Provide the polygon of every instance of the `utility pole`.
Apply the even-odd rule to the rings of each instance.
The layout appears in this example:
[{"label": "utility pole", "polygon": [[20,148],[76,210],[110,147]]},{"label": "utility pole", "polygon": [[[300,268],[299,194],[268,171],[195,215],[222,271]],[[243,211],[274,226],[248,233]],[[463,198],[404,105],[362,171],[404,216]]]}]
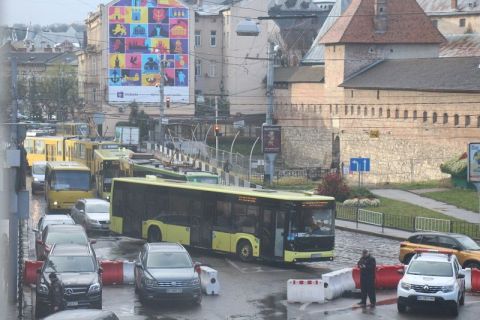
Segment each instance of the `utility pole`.
[{"label": "utility pole", "polygon": [[[215,128],[219,127],[218,126],[218,97],[215,97]],[[217,131],[215,135],[216,143],[216,160],[218,166],[219,158],[218,154],[219,152],[219,137]]]},{"label": "utility pole", "polygon": [[165,114],[165,99],[164,95],[165,79],[165,69],[167,62],[163,53],[160,58],[160,81],[159,85],[160,105],[159,130],[159,141],[160,145],[164,146],[165,130],[164,126],[163,121]]},{"label": "utility pole", "polygon": [[[274,67],[275,49],[275,45],[273,41],[269,41],[268,53],[267,54],[268,58],[267,73],[267,99],[266,121],[265,125],[273,125],[273,115],[274,111],[273,107],[274,99]],[[275,165],[276,153],[264,153],[265,173],[264,182],[268,185],[272,184],[275,171]],[[263,140],[263,133],[262,138]]]}]

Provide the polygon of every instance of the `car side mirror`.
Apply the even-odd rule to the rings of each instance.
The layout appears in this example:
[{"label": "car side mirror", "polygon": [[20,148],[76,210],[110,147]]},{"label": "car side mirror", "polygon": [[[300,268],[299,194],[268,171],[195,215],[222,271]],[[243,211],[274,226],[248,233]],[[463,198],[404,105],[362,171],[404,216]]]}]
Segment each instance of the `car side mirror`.
[{"label": "car side mirror", "polygon": [[97,240],[95,239],[91,239],[90,242],[90,244],[96,244],[97,242]]},{"label": "car side mirror", "polygon": [[465,274],[463,273],[458,273],[457,278],[458,279],[464,279],[465,278]]}]

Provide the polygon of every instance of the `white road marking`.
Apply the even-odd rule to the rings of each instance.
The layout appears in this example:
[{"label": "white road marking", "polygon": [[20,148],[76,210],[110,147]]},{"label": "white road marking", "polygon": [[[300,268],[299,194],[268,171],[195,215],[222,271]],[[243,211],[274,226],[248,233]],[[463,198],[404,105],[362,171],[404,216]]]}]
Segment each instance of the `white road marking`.
[{"label": "white road marking", "polygon": [[264,273],[269,272],[267,273],[278,272],[285,272],[289,270],[277,269],[265,269],[261,266],[241,267],[232,261],[230,259],[226,258],[227,263],[231,265],[233,267],[238,271],[244,274],[255,273]]},{"label": "white road marking", "polygon": [[301,311],[305,311],[311,303],[312,302],[307,302],[309,303],[305,303],[298,309]]}]

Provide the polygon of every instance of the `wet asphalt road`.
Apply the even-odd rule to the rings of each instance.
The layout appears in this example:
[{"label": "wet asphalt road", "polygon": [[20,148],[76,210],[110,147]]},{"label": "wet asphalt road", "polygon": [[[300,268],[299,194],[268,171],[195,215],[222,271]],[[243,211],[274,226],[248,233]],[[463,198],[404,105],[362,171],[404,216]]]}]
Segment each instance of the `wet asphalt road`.
[{"label": "wet asphalt road", "polygon": [[[251,320],[264,319],[268,320],[299,319],[423,319],[444,319],[443,313],[433,315],[423,312],[404,315],[398,315],[395,304],[380,306],[375,309],[351,309],[356,300],[351,300],[340,306],[330,306],[314,304],[287,304],[286,299],[286,283],[288,279],[319,278],[321,274],[332,270],[355,265],[362,248],[368,248],[373,252],[379,264],[398,264],[398,241],[375,237],[343,231],[337,231],[336,238],[335,261],[289,266],[258,262],[245,264],[230,256],[197,250],[189,250],[194,260],[218,270],[221,292],[219,296],[204,296],[201,306],[194,306],[184,302],[153,303],[142,305],[133,290],[133,286],[106,286],[103,290],[103,307],[116,313],[120,319],[138,319],[185,320],[208,319]],[[121,237],[93,235],[91,237],[98,240],[94,247],[99,259],[112,259],[134,260],[144,241]],[[32,197],[30,227],[34,226],[44,211],[43,193]],[[480,304],[475,302],[480,299],[468,297],[466,306],[461,312],[461,319],[478,319]],[[33,236],[31,232],[29,256],[34,259]]]}]

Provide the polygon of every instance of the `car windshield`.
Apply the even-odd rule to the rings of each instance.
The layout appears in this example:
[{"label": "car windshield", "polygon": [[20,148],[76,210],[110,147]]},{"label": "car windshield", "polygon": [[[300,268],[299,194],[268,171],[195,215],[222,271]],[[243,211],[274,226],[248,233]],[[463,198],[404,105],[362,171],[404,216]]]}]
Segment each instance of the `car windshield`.
[{"label": "car windshield", "polygon": [[45,164],[33,164],[32,169],[32,173],[36,175],[43,175],[45,174],[45,170],[46,166]]},{"label": "car windshield", "polygon": [[67,243],[68,244],[78,244],[83,245],[88,244],[88,240],[86,236],[82,233],[78,232],[74,232],[68,231],[69,232],[61,231],[59,232],[49,232],[47,236],[46,243],[51,244]]},{"label": "car windshield", "polygon": [[51,185],[52,189],[57,191],[64,190],[83,190],[88,191],[90,188],[90,172],[86,171],[65,170],[63,171],[55,171],[52,177]]},{"label": "car windshield", "polygon": [[87,202],[86,207],[87,212],[100,213],[108,213],[109,211],[110,206],[109,203],[88,203]]},{"label": "car windshield", "polygon": [[147,261],[147,268],[192,268],[192,263],[187,253],[179,252],[153,252],[149,253]]},{"label": "car windshield", "polygon": [[69,219],[64,219],[60,220],[45,220],[44,223],[44,227],[48,225],[60,225],[58,224],[65,225],[71,225],[75,224],[73,220]]},{"label": "car windshield", "polygon": [[468,237],[464,236],[454,238],[461,244],[465,250],[480,250],[480,247],[475,241]]},{"label": "car windshield", "polygon": [[428,276],[449,277],[453,277],[453,272],[452,265],[448,262],[426,261],[412,261],[409,266],[407,274],[416,275]]},{"label": "car windshield", "polygon": [[92,257],[88,256],[52,256],[47,260],[46,265],[45,272],[56,272],[60,273],[71,272],[95,272],[95,267],[94,262]]}]

